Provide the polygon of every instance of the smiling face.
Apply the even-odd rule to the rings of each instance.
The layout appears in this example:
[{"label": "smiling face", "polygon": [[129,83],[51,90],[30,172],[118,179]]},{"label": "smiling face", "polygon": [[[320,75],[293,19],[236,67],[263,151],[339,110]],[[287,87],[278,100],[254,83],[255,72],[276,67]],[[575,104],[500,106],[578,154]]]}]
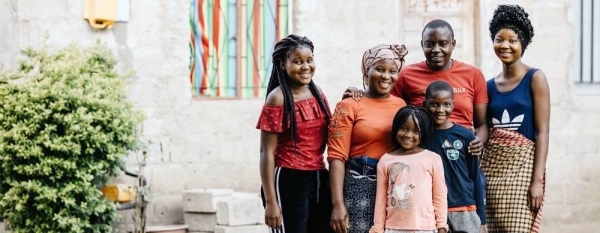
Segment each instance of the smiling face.
[{"label": "smiling face", "polygon": [[503,63],[507,64],[511,64],[521,59],[522,53],[522,44],[517,34],[514,30],[505,28],[498,31],[494,37],[493,46],[496,55]]},{"label": "smiling face", "polygon": [[399,68],[394,61],[387,59],[382,59],[370,67],[364,81],[368,86],[367,93],[369,97],[376,98],[384,98],[389,97],[390,93],[392,89],[395,85],[398,78],[398,74]]},{"label": "smiling face", "polygon": [[315,64],[312,51],[309,47],[304,46],[300,46],[290,53],[289,57],[287,58],[285,62],[281,64],[283,70],[285,70],[290,79],[290,85],[297,86],[308,85],[312,79],[315,71]]},{"label": "smiling face", "polygon": [[415,117],[413,121],[413,116],[409,116],[403,124],[399,128],[396,134],[396,139],[399,144],[404,151],[404,154],[412,154],[417,152],[421,150],[419,146],[420,142],[420,132],[418,127],[418,123]]},{"label": "smiling face", "polygon": [[431,96],[428,96],[425,102],[425,107],[433,117],[435,124],[436,129],[444,129],[451,128],[452,124],[449,119],[452,113],[454,106],[454,100],[451,92],[439,90],[432,93]]},{"label": "smiling face", "polygon": [[427,28],[423,31],[421,45],[428,65],[430,69],[435,70],[446,70],[453,66],[450,61],[453,49],[454,49],[456,42],[453,37],[452,32],[446,27],[441,27],[439,28]]}]

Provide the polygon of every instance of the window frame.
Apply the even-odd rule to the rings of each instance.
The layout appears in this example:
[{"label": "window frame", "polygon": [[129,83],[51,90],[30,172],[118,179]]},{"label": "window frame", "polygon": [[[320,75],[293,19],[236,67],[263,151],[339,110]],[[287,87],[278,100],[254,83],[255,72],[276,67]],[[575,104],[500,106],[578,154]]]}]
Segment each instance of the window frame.
[{"label": "window frame", "polygon": [[577,0],[573,6],[574,28],[574,53],[572,78],[575,88],[575,93],[582,95],[600,95],[600,3],[592,0]]},{"label": "window frame", "polygon": [[[271,51],[277,41],[284,37],[292,31],[292,0],[191,0],[190,17],[191,28],[189,81],[191,84],[192,100],[235,100],[258,99],[264,98],[271,71]],[[213,18],[218,10],[221,27],[236,28],[232,30],[226,31],[228,36],[218,35],[217,43],[222,45],[217,49],[213,41],[215,36],[212,32],[214,21],[206,20]],[[231,18],[231,8],[226,16],[221,11],[224,3],[230,7],[235,4],[235,24],[226,26]],[[229,75],[221,73],[226,71],[220,65],[227,61]],[[199,39],[205,39],[208,43],[208,49],[202,48],[202,41],[198,44]],[[219,10],[206,8],[214,6],[219,1]],[[229,46],[228,55],[223,52],[224,46]],[[200,75],[195,72],[198,68],[204,69]],[[231,48],[232,40],[235,40],[235,49]],[[195,33],[206,29],[206,34]],[[224,85],[218,85],[214,82],[228,83]],[[201,26],[202,19],[207,21]],[[208,55],[204,55],[205,50],[209,51]],[[195,64],[200,60],[204,64]],[[210,68],[204,68],[205,63]],[[235,69],[232,76],[231,69]],[[235,89],[231,86],[235,82]],[[207,83],[208,91],[204,87]],[[210,93],[205,96],[201,93]],[[230,62],[235,58],[235,63]],[[198,12],[198,9],[206,10]],[[270,25],[271,29],[265,29]],[[236,51],[233,55],[231,51]],[[253,66],[249,69],[245,67]]]}]

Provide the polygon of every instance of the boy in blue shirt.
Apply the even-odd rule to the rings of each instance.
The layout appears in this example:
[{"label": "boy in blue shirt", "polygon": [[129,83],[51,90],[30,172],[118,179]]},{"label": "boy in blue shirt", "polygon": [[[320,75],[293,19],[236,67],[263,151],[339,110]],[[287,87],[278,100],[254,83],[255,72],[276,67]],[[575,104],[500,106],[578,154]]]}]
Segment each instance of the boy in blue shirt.
[{"label": "boy in blue shirt", "polygon": [[446,182],[448,191],[448,224],[451,232],[480,233],[480,228],[485,232],[485,226],[486,221],[483,188],[481,184],[481,173],[479,165],[479,158],[475,156],[471,156],[467,151],[469,143],[475,139],[474,133],[468,129],[458,124],[453,123],[448,120],[454,108],[454,95],[452,87],[447,83],[443,81],[434,81],[426,88],[424,107],[428,110],[435,120],[434,133],[431,137],[425,144],[425,148],[437,153],[441,156],[443,162]]}]

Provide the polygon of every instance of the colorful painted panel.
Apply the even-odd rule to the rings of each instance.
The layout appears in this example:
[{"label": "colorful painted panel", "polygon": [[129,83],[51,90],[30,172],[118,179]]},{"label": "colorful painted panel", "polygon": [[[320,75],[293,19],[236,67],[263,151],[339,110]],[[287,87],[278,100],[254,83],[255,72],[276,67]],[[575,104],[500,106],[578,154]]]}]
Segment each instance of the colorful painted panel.
[{"label": "colorful painted panel", "polygon": [[190,43],[190,79],[194,96],[215,97],[238,97],[245,98],[264,97],[272,67],[271,62],[271,54],[275,43],[289,33],[289,0],[192,0],[190,7],[190,24],[191,28]]}]

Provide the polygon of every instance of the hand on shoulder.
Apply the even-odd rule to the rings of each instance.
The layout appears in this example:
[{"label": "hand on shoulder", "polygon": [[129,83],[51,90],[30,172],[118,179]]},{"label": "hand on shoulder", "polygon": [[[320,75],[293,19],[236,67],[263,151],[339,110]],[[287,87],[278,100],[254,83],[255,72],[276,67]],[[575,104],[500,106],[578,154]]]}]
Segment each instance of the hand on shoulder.
[{"label": "hand on shoulder", "polygon": [[361,99],[359,98],[362,97],[364,95],[364,91],[352,86],[346,89],[343,94],[342,100],[349,98],[351,98],[357,102]]}]

